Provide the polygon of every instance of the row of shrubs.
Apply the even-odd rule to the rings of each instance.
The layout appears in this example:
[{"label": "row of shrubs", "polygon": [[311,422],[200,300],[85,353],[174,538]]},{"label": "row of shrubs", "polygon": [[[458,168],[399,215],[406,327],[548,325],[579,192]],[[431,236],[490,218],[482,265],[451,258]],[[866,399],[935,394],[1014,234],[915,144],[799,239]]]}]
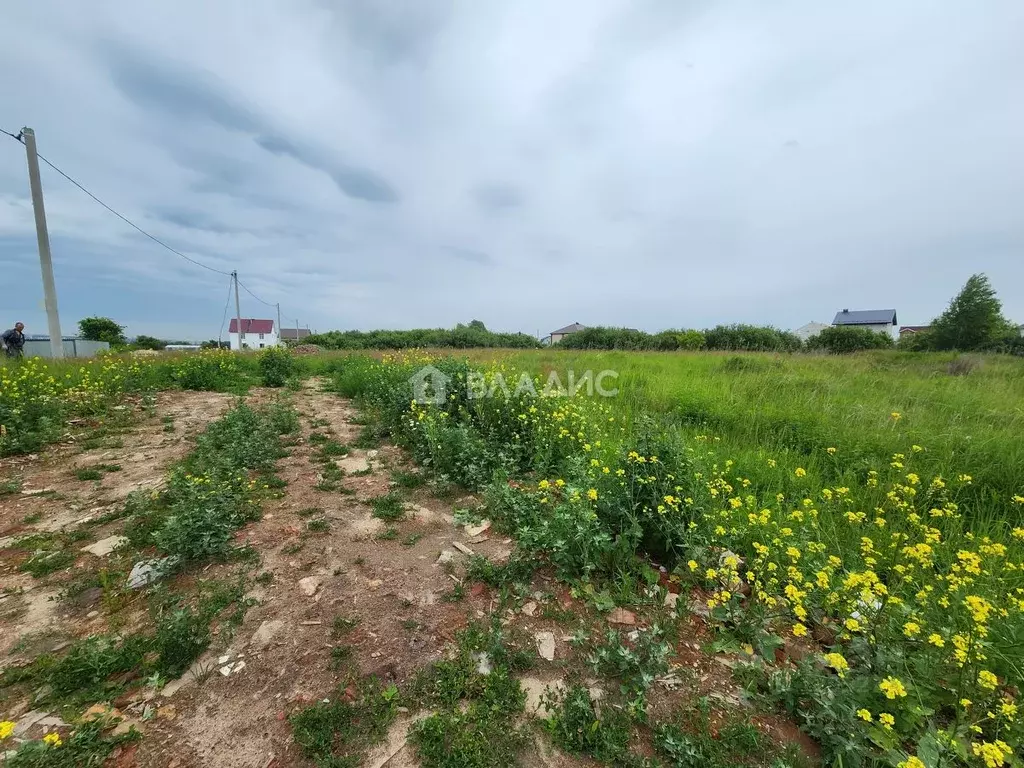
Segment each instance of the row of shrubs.
[{"label": "row of shrubs", "polygon": [[479,321],[474,321],[467,325],[459,324],[453,329],[376,330],[370,331],[333,331],[311,335],[302,341],[307,344],[314,344],[327,349],[357,350],[372,349],[452,348],[458,349],[477,348],[515,348],[526,349],[539,347],[540,343],[531,335],[520,333],[502,333],[490,331]]},{"label": "row of shrubs", "polygon": [[[831,326],[804,341],[793,333],[771,327],[735,324],[718,326],[704,330],[667,330],[654,334],[633,329],[600,327],[591,327],[569,335],[556,344],[556,348],[582,350],[619,350],[652,351],[700,350],[775,352],[793,352],[802,351],[844,354],[867,350],[898,348],[908,351],[927,351],[957,347],[936,345],[928,332],[911,334],[896,341],[889,334],[856,327]],[[1024,337],[1017,335],[1005,335],[988,344],[968,348],[988,352],[1024,355]]]},{"label": "row of shrubs", "polygon": [[862,350],[893,347],[894,342],[891,336],[861,328],[829,327],[804,343],[796,334],[769,326],[735,324],[721,325],[705,330],[667,330],[654,334],[632,329],[593,327],[571,334],[556,344],[559,348],[585,350],[646,350],[663,351],[686,350],[752,351],[770,352],[823,351],[839,354]]}]

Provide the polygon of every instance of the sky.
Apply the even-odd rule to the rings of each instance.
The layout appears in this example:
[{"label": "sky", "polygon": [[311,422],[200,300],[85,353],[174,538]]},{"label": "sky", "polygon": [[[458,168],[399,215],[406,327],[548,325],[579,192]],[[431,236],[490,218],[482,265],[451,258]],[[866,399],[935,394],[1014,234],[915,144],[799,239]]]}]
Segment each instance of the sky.
[{"label": "sky", "polygon": [[[479,318],[491,329],[542,335],[573,322],[657,330],[744,322],[794,328],[851,309],[896,308],[900,324],[923,324],[939,313],[971,273],[987,272],[1010,318],[1024,323],[1024,4],[1017,0],[830,3],[680,0],[173,0],[35,0],[5,5],[0,33],[0,129],[34,128],[40,153],[147,232],[218,271],[238,270],[243,285],[268,304],[280,303],[283,323],[323,330],[451,326]],[[216,338],[229,303],[229,278],[182,260],[124,224],[44,165],[42,175],[62,324],[66,334],[85,315],[111,316],[135,334],[184,339]],[[29,333],[47,329],[24,148],[0,134],[0,326],[23,320]],[[273,318],[276,310],[241,292],[242,316]]]}]

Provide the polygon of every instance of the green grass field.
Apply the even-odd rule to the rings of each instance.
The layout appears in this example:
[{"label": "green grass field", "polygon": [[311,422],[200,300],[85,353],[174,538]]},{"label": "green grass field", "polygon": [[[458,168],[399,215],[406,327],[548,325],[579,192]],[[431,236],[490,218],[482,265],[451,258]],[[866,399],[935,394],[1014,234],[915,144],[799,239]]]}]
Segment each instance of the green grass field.
[{"label": "green grass field", "polygon": [[918,469],[945,476],[967,474],[973,478],[973,515],[979,522],[991,516],[1019,516],[1021,508],[1010,501],[1024,489],[1024,359],[993,355],[971,358],[974,367],[966,375],[950,372],[963,366],[956,354],[876,352],[848,356],[784,355],[745,353],[660,353],[479,350],[468,355],[477,362],[500,360],[512,367],[544,376],[555,370],[564,382],[566,372],[617,370],[619,395],[610,400],[615,411],[628,417],[639,412],[651,414],[689,436],[706,434],[718,439],[718,452],[734,459],[754,478],[770,485],[773,474],[761,471],[767,455],[784,464],[798,465],[825,482],[838,482],[850,473],[889,462],[894,454],[908,452],[913,444],[925,448],[915,463]]}]

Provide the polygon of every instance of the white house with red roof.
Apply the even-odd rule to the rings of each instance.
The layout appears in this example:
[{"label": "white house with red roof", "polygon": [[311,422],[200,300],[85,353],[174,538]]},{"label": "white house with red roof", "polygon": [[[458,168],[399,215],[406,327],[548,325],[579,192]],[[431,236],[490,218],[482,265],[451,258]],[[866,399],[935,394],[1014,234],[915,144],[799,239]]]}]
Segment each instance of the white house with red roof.
[{"label": "white house with red roof", "polygon": [[270,319],[241,318],[241,339],[239,339],[238,318],[231,318],[229,329],[230,350],[249,349],[262,349],[277,346],[280,342],[278,330],[275,321]]}]

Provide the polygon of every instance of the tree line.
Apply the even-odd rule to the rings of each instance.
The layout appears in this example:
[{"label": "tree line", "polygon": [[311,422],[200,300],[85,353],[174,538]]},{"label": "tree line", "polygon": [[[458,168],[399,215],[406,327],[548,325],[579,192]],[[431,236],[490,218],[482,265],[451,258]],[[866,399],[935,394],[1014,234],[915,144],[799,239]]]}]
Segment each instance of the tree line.
[{"label": "tree line", "polygon": [[467,324],[459,324],[453,329],[414,329],[410,330],[334,331],[311,335],[302,340],[302,344],[314,344],[327,349],[345,349],[349,350],[370,349],[448,348],[462,349],[488,347],[515,348],[527,349],[540,347],[540,342],[531,335],[520,333],[501,333],[488,330],[482,321],[474,320]]},{"label": "tree line", "polygon": [[833,326],[825,329],[805,342],[793,333],[772,327],[740,324],[722,325],[703,330],[667,330],[652,334],[632,329],[593,327],[570,334],[555,344],[557,348],[587,350],[712,350],[789,352],[805,350],[842,354],[865,350],[897,347],[912,351],[988,351],[1024,355],[1024,339],[1019,328],[1002,314],[1001,304],[986,274],[972,275],[943,313],[933,321],[927,330],[905,336],[897,342],[890,334],[857,327]]},{"label": "tree line", "polygon": [[[792,332],[771,327],[742,324],[719,325],[709,329],[671,329],[652,334],[633,329],[605,327],[590,327],[568,335],[553,346],[561,349],[658,351],[701,350],[783,352],[818,351],[840,354],[865,350],[896,347],[911,351],[988,351],[1024,355],[1024,341],[1020,328],[1003,316],[1002,306],[987,276],[978,274],[971,276],[943,313],[933,320],[927,330],[905,336],[897,342],[889,334],[856,327],[832,326],[804,342]],[[540,348],[541,342],[529,334],[493,332],[482,321],[474,320],[451,329],[377,330],[369,331],[332,331],[308,336],[300,342],[334,350],[436,348]],[[79,322],[80,335],[86,339],[109,342],[113,348],[162,349],[172,343],[141,334],[129,345],[124,333],[125,327],[106,317],[88,317]],[[217,348],[218,341],[203,342],[203,348]]]}]

